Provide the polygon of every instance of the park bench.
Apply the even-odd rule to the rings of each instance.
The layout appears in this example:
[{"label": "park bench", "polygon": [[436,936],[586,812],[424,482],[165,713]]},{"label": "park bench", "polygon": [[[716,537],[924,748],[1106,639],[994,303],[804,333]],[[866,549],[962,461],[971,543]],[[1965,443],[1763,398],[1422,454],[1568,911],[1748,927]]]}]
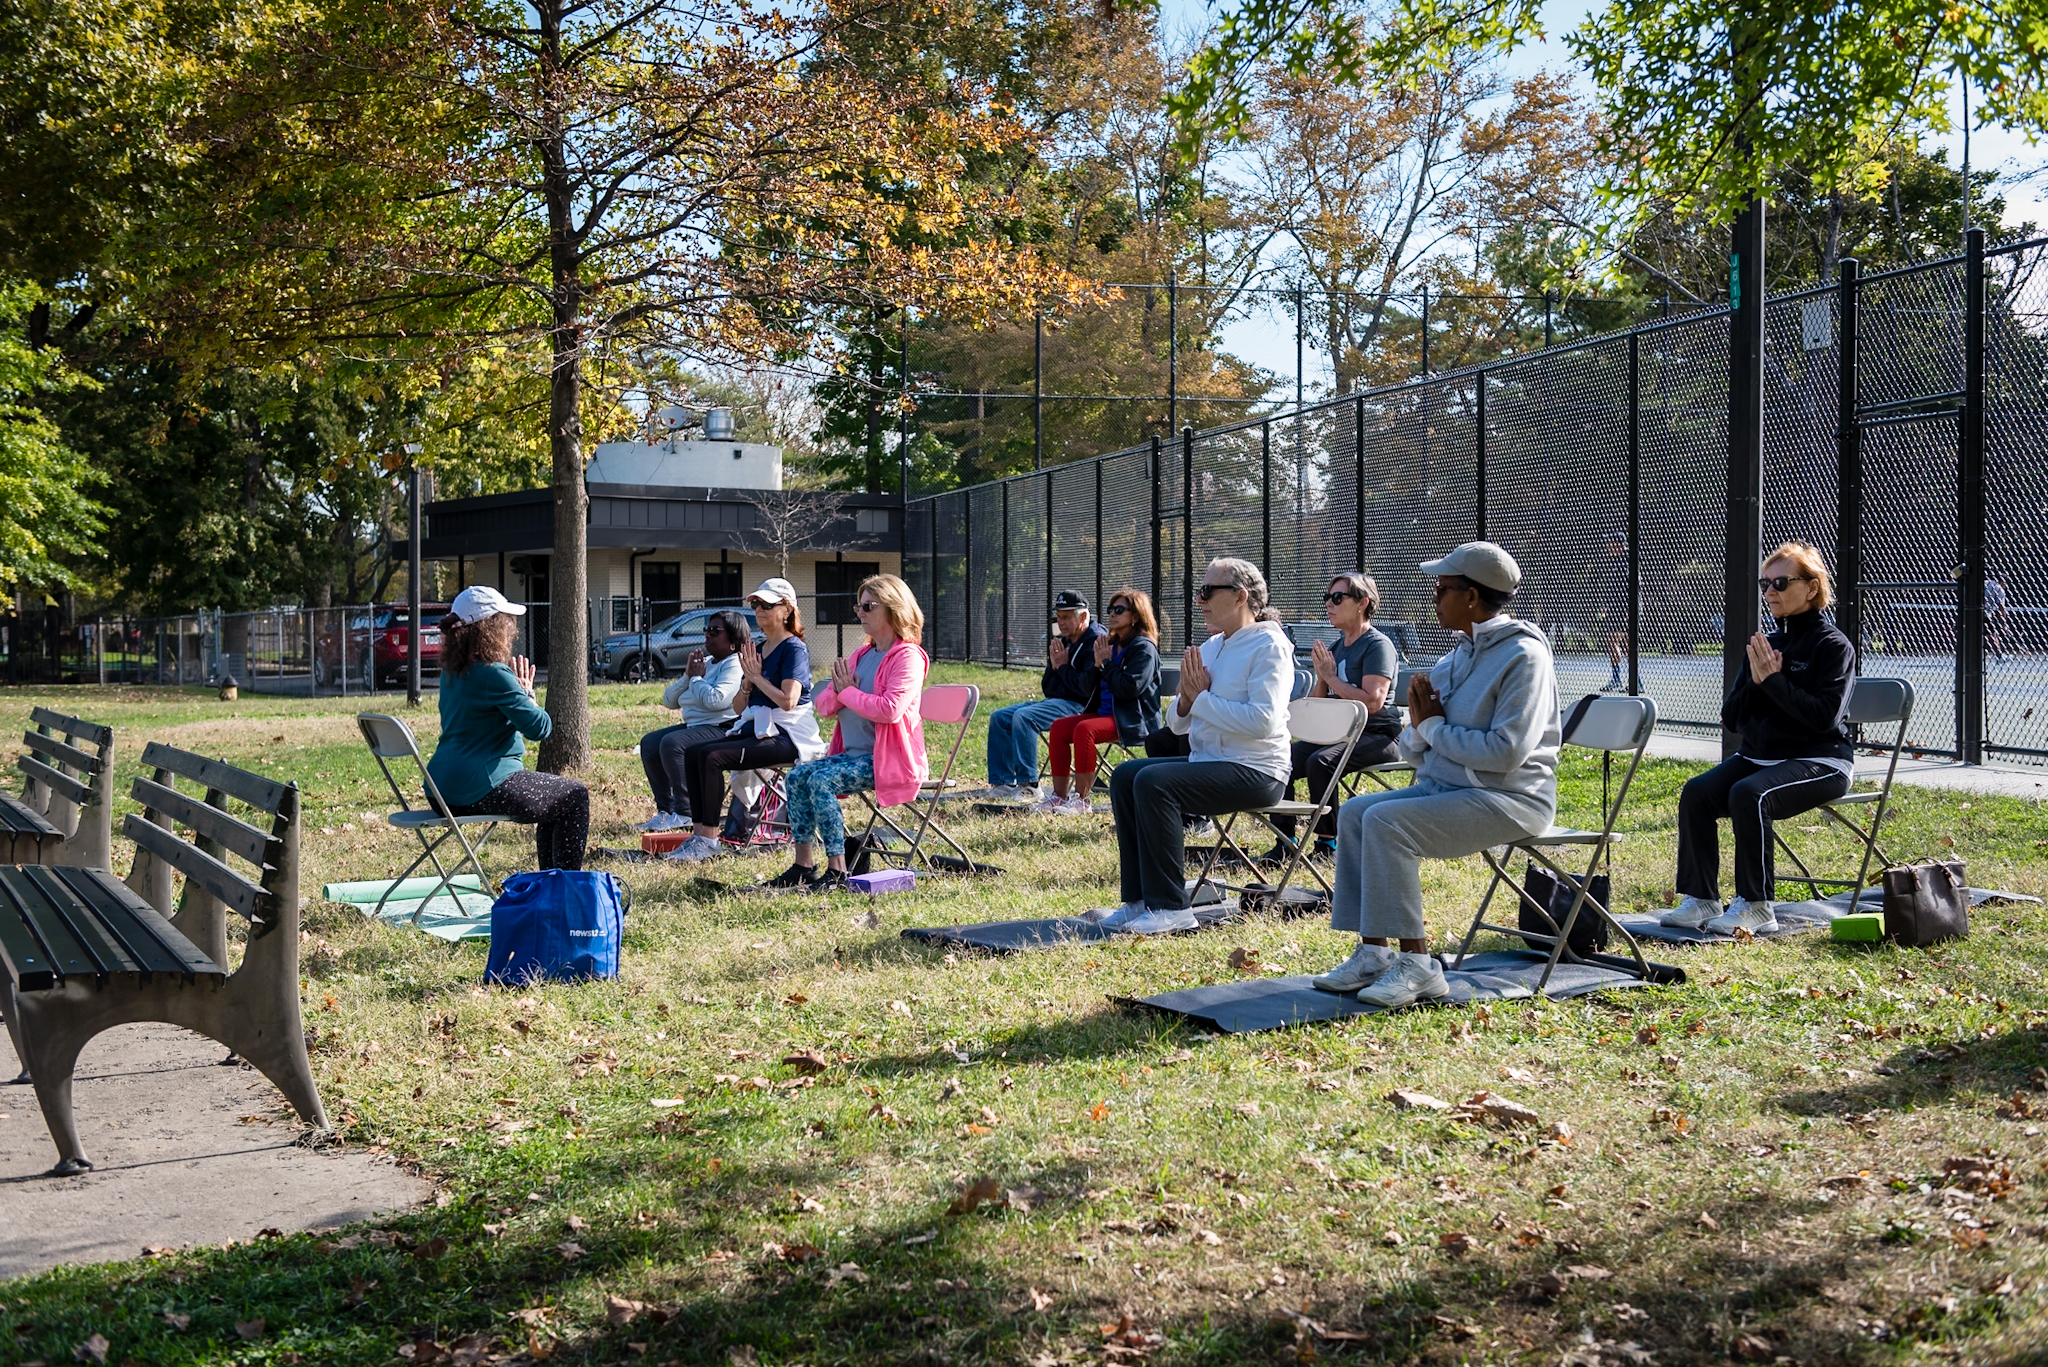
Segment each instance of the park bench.
[{"label": "park bench", "polygon": [[31,712],[32,729],[23,734],[26,751],[15,762],[26,778],[22,798],[0,794],[0,863],[110,867],[112,843],[111,819],[115,730],[38,707]]},{"label": "park bench", "polygon": [[[114,1025],[166,1021],[218,1040],[262,1072],[310,1125],[326,1128],[302,1033],[298,984],[300,803],[298,787],[153,742],[141,761],[152,776],[134,780],[132,795],[145,809],[125,819],[123,833],[136,844],[136,857],[125,884],[104,868],[0,866],[0,996],[15,1049],[30,1074],[60,1160],[53,1173],[66,1174],[88,1169],[71,1108],[71,1080],[78,1055],[88,1041]],[[245,917],[249,930],[239,968],[228,967],[227,910]],[[259,871],[254,882],[229,865],[231,855]],[[182,901],[173,912],[174,875],[185,878]],[[253,808],[251,821],[232,814],[230,800]],[[180,779],[205,791],[202,801],[177,788]],[[177,835],[179,825],[192,832],[192,842]]]}]

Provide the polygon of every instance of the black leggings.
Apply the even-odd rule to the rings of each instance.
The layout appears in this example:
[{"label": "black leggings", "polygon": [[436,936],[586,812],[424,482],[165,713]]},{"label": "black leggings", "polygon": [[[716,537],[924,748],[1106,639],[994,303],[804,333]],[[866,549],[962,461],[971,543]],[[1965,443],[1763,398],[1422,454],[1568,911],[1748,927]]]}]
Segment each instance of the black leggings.
[{"label": "black leggings", "polygon": [[535,826],[536,867],[541,870],[554,869],[580,870],[583,866],[589,827],[589,792],[584,783],[558,775],[523,770],[508,778],[474,804],[450,804],[456,815],[492,815]]},{"label": "black leggings", "polygon": [[[1306,800],[1313,803],[1324,793],[1344,752],[1343,745],[1319,747],[1311,743],[1298,741],[1291,744],[1290,791],[1294,783],[1307,780]],[[1352,773],[1371,765],[1387,762],[1398,756],[1396,735],[1368,732],[1360,736],[1351,753],[1345,772]],[[1331,840],[1336,838],[1336,811],[1343,800],[1341,792],[1319,821],[1315,834]],[[1291,836],[1297,829],[1297,819],[1290,815],[1272,818],[1276,827]]]},{"label": "black leggings", "polygon": [[1738,754],[1686,782],[1679,799],[1676,889],[1681,895],[1719,900],[1718,819],[1729,818],[1733,840],[1736,893],[1752,902],[1775,900],[1772,822],[1809,811],[1846,794],[1851,780],[1838,770],[1806,759],[1793,759],[1763,767]]},{"label": "black leggings", "polygon": [[[657,810],[688,819],[692,813],[685,774],[685,753],[692,744],[723,739],[728,723],[712,723],[693,726],[675,725],[649,732],[640,740],[639,753]],[[708,823],[718,821],[716,812],[700,818]]]},{"label": "black leggings", "polygon": [[691,744],[686,748],[681,766],[691,810],[698,825],[716,825],[719,820],[728,771],[789,765],[798,761],[798,750],[786,732],[762,739],[749,732]]}]

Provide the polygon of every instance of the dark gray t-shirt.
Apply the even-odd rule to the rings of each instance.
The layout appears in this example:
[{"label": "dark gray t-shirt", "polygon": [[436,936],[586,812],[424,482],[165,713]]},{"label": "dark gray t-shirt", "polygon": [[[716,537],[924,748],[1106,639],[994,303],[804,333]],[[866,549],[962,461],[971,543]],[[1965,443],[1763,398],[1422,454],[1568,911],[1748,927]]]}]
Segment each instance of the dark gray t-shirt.
[{"label": "dark gray t-shirt", "polygon": [[[871,754],[874,748],[875,736],[873,724],[849,708],[842,708],[837,715],[836,724],[840,735],[844,738],[843,754]],[[857,684],[861,691],[872,694],[884,652],[877,649],[870,649],[861,654],[854,666]]]},{"label": "dark gray t-shirt", "polygon": [[[1356,687],[1363,676],[1378,675],[1397,681],[1399,672],[1399,653],[1392,640],[1377,628],[1369,626],[1355,641],[1347,645],[1340,639],[1331,645],[1339,680]],[[1369,729],[1377,732],[1398,733],[1405,723],[1404,710],[1397,704],[1391,686],[1386,704],[1369,718]]]}]

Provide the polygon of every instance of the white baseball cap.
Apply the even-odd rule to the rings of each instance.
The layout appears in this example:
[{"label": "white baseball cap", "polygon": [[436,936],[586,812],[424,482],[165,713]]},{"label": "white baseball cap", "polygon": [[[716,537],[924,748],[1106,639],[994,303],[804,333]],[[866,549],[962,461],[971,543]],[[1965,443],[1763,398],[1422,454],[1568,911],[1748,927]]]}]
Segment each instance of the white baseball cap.
[{"label": "white baseball cap", "polygon": [[776,577],[766,578],[748,597],[770,604],[796,601],[797,592],[787,579]]},{"label": "white baseball cap", "polygon": [[451,611],[465,623],[473,624],[496,614],[523,615],[528,611],[525,605],[511,602],[495,589],[487,586],[472,586],[461,591],[452,602]]},{"label": "white baseball cap", "polygon": [[1521,578],[1520,568],[1512,556],[1497,544],[1484,541],[1463,543],[1441,558],[1421,563],[1419,567],[1426,574],[1462,577],[1491,589],[1510,593],[1516,590]]}]

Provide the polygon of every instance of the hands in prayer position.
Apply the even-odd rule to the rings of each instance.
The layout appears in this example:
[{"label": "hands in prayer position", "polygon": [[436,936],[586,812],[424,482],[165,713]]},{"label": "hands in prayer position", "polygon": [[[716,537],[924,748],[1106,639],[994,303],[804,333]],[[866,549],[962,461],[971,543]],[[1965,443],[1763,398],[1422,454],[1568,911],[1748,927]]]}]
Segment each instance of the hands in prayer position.
[{"label": "hands in prayer position", "polygon": [[1199,646],[1190,645],[1184,653],[1180,678],[1178,711],[1181,716],[1190,715],[1195,698],[1209,687],[1211,680],[1201,657]]},{"label": "hands in prayer position", "polygon": [[1107,665],[1111,658],[1114,647],[1114,641],[1106,634],[1095,639],[1093,647],[1094,661],[1098,667]]},{"label": "hands in prayer position", "polygon": [[705,653],[701,649],[692,652],[686,660],[686,672],[689,678],[703,678],[705,667]]},{"label": "hands in prayer position", "polygon": [[857,687],[857,677],[852,667],[845,658],[835,658],[831,675],[834,688],[841,691]]},{"label": "hands in prayer position", "polygon": [[1068,663],[1071,653],[1070,646],[1064,637],[1055,634],[1048,645],[1048,658],[1050,666],[1054,668],[1064,667]]},{"label": "hands in prayer position", "polygon": [[1781,671],[1783,667],[1783,654],[1770,646],[1767,633],[1759,630],[1747,643],[1747,656],[1752,680],[1760,686],[1770,676]]},{"label": "hands in prayer position", "polygon": [[1333,685],[1337,682],[1335,657],[1325,642],[1317,641],[1312,644],[1311,653],[1312,668],[1318,679],[1326,685]]},{"label": "hands in prayer position", "polygon": [[1418,673],[1411,681],[1408,693],[1409,723],[1417,726],[1430,717],[1439,717],[1445,715],[1441,701],[1428,675]]}]

